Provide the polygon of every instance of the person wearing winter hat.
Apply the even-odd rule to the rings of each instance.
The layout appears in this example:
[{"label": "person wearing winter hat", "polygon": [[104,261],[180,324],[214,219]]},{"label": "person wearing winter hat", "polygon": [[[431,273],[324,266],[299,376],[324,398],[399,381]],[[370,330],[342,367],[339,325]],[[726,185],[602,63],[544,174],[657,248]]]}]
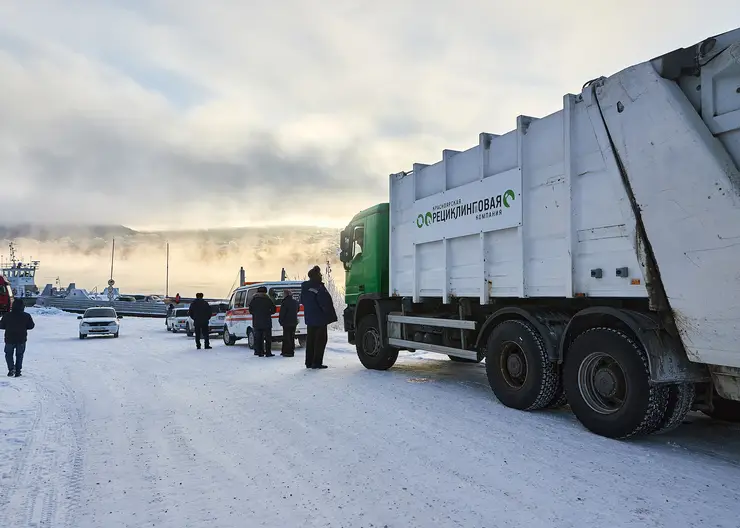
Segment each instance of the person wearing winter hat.
[{"label": "person wearing winter hat", "polygon": [[35,324],[31,315],[24,311],[24,304],[23,300],[19,298],[14,301],[10,312],[4,315],[0,321],[0,328],[6,332],[4,337],[5,345],[4,349],[8,372],[8,376],[20,377],[23,364],[23,360],[26,347],[28,331],[34,328]]},{"label": "person wearing winter hat", "polygon": [[301,302],[304,308],[304,317],[307,328],[307,336],[305,366],[312,369],[323,369],[328,368],[323,362],[323,357],[328,339],[327,326],[338,320],[334,306],[330,295],[322,280],[321,268],[314,266],[308,273],[309,280],[302,283],[301,290]]}]

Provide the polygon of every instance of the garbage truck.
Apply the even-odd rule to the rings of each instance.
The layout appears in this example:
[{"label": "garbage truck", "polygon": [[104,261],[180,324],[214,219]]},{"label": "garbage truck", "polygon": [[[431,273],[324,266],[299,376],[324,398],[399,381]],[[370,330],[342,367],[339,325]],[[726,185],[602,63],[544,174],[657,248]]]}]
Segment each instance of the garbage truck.
[{"label": "garbage truck", "polygon": [[389,175],[389,200],[359,212],[340,233],[340,258],[345,270],[346,305],[342,323],[364,367],[381,371],[393,367],[400,351],[426,351],[446,355],[455,363],[484,363],[492,393],[503,405],[528,412],[568,405],[584,427],[600,436],[622,438],[665,432],[678,427],[691,409],[724,420],[740,421],[740,28],[585,83],[580,93],[564,95],[562,109],[543,118],[518,116],[515,129],[503,134],[481,133],[475,146],[464,151],[443,150],[441,160],[431,164],[413,163],[412,170]]}]

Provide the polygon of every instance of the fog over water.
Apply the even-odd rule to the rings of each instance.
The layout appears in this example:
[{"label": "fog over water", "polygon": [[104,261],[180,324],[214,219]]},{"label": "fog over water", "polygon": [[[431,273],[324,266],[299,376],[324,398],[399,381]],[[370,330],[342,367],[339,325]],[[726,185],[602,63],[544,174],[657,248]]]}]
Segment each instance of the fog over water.
[{"label": "fog over water", "polygon": [[334,281],[343,284],[343,274],[337,258],[339,230],[313,227],[275,227],[173,232],[140,232],[123,227],[47,226],[0,226],[0,255],[7,260],[9,240],[14,240],[17,258],[41,260],[36,282],[41,290],[48,283],[55,283],[57,276],[64,287],[73,282],[80,288],[103,290],[109,278],[112,240],[115,236],[115,253],[113,275],[121,293],[165,293],[166,271],[166,243],[170,243],[169,276],[169,292],[191,297],[198,290],[211,297],[222,297],[227,295],[238,279],[239,266],[245,266],[247,280],[278,280],[283,266],[291,278],[304,278],[309,268],[316,264],[323,266],[330,260]]}]

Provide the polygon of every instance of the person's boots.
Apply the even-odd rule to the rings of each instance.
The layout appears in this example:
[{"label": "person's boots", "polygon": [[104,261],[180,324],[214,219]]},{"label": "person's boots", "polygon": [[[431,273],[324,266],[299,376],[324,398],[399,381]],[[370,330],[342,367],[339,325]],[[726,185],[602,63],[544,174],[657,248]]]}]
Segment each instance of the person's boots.
[{"label": "person's boots", "polygon": [[14,376],[17,377],[21,377],[21,372],[20,370],[16,370]]},{"label": "person's boots", "polygon": [[9,377],[13,377],[15,374],[15,373],[14,369],[10,369],[8,372],[7,376]]}]

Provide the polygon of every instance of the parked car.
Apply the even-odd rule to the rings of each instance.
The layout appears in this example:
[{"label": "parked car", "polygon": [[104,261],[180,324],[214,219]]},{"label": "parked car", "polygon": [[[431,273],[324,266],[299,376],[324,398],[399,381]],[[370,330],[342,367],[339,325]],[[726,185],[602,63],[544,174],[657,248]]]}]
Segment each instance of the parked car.
[{"label": "parked car", "polygon": [[115,338],[119,337],[121,316],[117,314],[115,309],[110,307],[93,307],[87,309],[82,316],[78,316],[79,324],[79,338],[84,339],[91,335],[111,335]]},{"label": "parked car", "polygon": [[120,295],[122,296],[118,296],[115,300],[121,302],[136,302],[136,301],[135,297],[126,295]]},{"label": "parked car", "polygon": [[166,324],[167,330],[176,333],[181,330],[187,330],[189,318],[188,313],[188,307],[180,307],[174,309],[170,315],[166,320]]},{"label": "parked car", "polygon": [[[222,302],[210,302],[212,316],[209,322],[209,334],[216,334],[220,335],[223,333],[225,322],[225,318],[228,308],[228,303]],[[194,321],[188,317],[188,323],[186,328],[187,336],[191,338],[194,334]]]},{"label": "parked car", "polygon": [[268,289],[268,294],[278,307],[278,312],[272,316],[272,336],[274,342],[282,342],[283,330],[279,323],[279,307],[284,297],[285,290],[291,290],[295,299],[299,303],[298,324],[296,331],[296,337],[299,348],[305,347],[307,339],[307,328],[305,324],[303,306],[300,299],[301,281],[274,281],[270,282],[249,283],[237,288],[233,293],[228,305],[228,309],[222,329],[224,343],[229,346],[233,345],[239,340],[246,338],[250,349],[254,349],[254,332],[252,326],[252,317],[249,313],[249,303],[259,287],[263,286]]}]

